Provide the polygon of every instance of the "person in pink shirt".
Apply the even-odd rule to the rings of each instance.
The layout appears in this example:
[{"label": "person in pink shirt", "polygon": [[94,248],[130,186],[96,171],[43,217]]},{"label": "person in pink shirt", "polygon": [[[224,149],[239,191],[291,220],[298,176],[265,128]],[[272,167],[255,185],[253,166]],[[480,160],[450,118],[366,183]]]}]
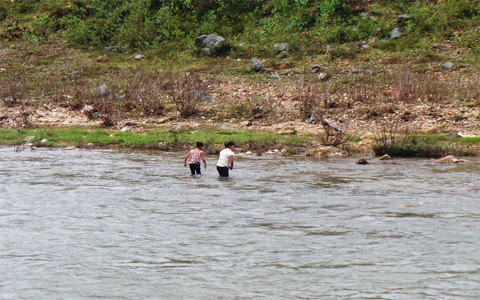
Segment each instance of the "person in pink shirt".
[{"label": "person in pink shirt", "polygon": [[201,173],[201,161],[203,161],[205,169],[207,168],[205,157],[203,150],[203,146],[204,146],[202,142],[197,141],[196,144],[196,148],[189,151],[186,155],[184,159],[184,167],[186,167],[188,163],[192,175],[198,174],[199,176]]}]

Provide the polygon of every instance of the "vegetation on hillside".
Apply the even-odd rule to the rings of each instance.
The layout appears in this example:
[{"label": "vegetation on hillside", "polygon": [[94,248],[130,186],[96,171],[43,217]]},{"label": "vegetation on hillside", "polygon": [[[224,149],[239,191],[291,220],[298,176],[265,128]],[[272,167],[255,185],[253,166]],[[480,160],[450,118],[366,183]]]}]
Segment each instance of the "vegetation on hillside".
[{"label": "vegetation on hillside", "polygon": [[[215,33],[226,37],[232,45],[232,51],[239,55],[248,51],[249,55],[271,52],[271,44],[277,42],[291,42],[293,52],[312,54],[328,50],[327,46],[332,44],[357,43],[374,39],[374,44],[378,49],[392,51],[429,47],[434,43],[451,42],[464,51],[473,51],[477,56],[480,52],[479,34],[480,16],[480,6],[477,0],[386,0],[380,1],[358,0],[238,0],[232,1],[210,0],[139,0],[126,1],[120,0],[76,0],[68,1],[46,0],[12,0],[0,2],[0,19],[3,23],[1,37],[7,40],[21,39],[43,41],[63,39],[75,47],[94,48],[115,44],[136,48],[166,45],[173,51],[192,48],[194,36]],[[393,28],[399,28],[404,34],[404,38],[393,41],[388,38]]]}]

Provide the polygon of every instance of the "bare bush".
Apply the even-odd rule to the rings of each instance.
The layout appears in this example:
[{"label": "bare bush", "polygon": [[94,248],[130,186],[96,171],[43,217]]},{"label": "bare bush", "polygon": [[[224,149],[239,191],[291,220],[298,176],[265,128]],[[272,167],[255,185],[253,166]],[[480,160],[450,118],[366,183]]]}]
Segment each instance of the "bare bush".
[{"label": "bare bush", "polygon": [[320,82],[315,78],[304,78],[297,86],[296,95],[296,99],[299,103],[299,109],[303,116],[304,117],[312,122],[319,121],[315,118],[318,114],[318,111],[337,107],[339,100],[335,102],[335,99],[340,99],[340,97],[337,97],[329,91],[330,87],[328,83]]},{"label": "bare bush", "polygon": [[143,69],[138,69],[127,74],[121,74],[121,81],[122,85],[118,88],[119,92],[116,96],[117,100],[121,102],[121,104],[125,110],[130,111],[138,110],[139,113],[145,115],[160,115],[164,114],[166,107],[166,96],[163,90],[163,81],[165,76],[159,72],[151,71],[147,71]]},{"label": "bare bush", "polygon": [[194,72],[188,72],[181,75],[171,74],[171,87],[168,91],[177,109],[182,117],[186,118],[194,115],[199,112],[199,106],[204,98],[207,97],[208,91],[208,83],[206,80],[202,80],[198,74]]},{"label": "bare bush", "polygon": [[325,135],[321,137],[323,145],[332,146],[337,146],[344,145],[347,141],[346,133],[347,131],[349,122],[343,122],[342,125],[338,125],[338,124],[329,119],[322,119],[321,123],[325,131]]},{"label": "bare bush", "polygon": [[413,156],[405,154],[409,151],[412,151],[411,147],[413,138],[412,129],[409,124],[403,122],[400,116],[391,115],[391,116],[380,119],[375,122],[375,126],[373,126],[373,132],[376,142],[372,147],[376,155],[381,155],[388,154],[391,156]]},{"label": "bare bush", "polygon": [[30,89],[31,91],[30,83],[28,78],[22,74],[16,74],[9,76],[1,77],[0,86],[0,96],[5,106],[10,107],[21,105],[30,98]]}]

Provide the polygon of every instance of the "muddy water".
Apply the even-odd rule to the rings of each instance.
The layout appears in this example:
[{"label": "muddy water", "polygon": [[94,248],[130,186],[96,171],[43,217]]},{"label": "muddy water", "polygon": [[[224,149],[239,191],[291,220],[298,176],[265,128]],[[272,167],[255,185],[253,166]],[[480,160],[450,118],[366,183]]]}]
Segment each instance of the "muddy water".
[{"label": "muddy water", "polygon": [[11,147],[2,147],[0,154],[0,299],[383,299],[480,299],[480,168],[477,160],[455,165],[439,165],[433,160],[396,160],[385,163],[377,161],[370,165],[356,165],[353,158],[323,161],[304,158],[238,157],[231,179],[220,181],[214,169],[215,157],[206,158],[210,166],[201,177],[192,178],[182,164],[182,154],[134,153],[88,150],[40,150],[15,153]]}]

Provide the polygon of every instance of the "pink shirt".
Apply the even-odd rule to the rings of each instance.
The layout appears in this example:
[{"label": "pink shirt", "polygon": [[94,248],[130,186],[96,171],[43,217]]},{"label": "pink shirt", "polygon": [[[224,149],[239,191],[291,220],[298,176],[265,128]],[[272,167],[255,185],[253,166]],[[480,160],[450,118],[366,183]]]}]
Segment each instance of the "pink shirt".
[{"label": "pink shirt", "polygon": [[202,150],[191,150],[190,153],[189,160],[188,164],[200,164],[201,160],[201,156],[203,152]]}]

